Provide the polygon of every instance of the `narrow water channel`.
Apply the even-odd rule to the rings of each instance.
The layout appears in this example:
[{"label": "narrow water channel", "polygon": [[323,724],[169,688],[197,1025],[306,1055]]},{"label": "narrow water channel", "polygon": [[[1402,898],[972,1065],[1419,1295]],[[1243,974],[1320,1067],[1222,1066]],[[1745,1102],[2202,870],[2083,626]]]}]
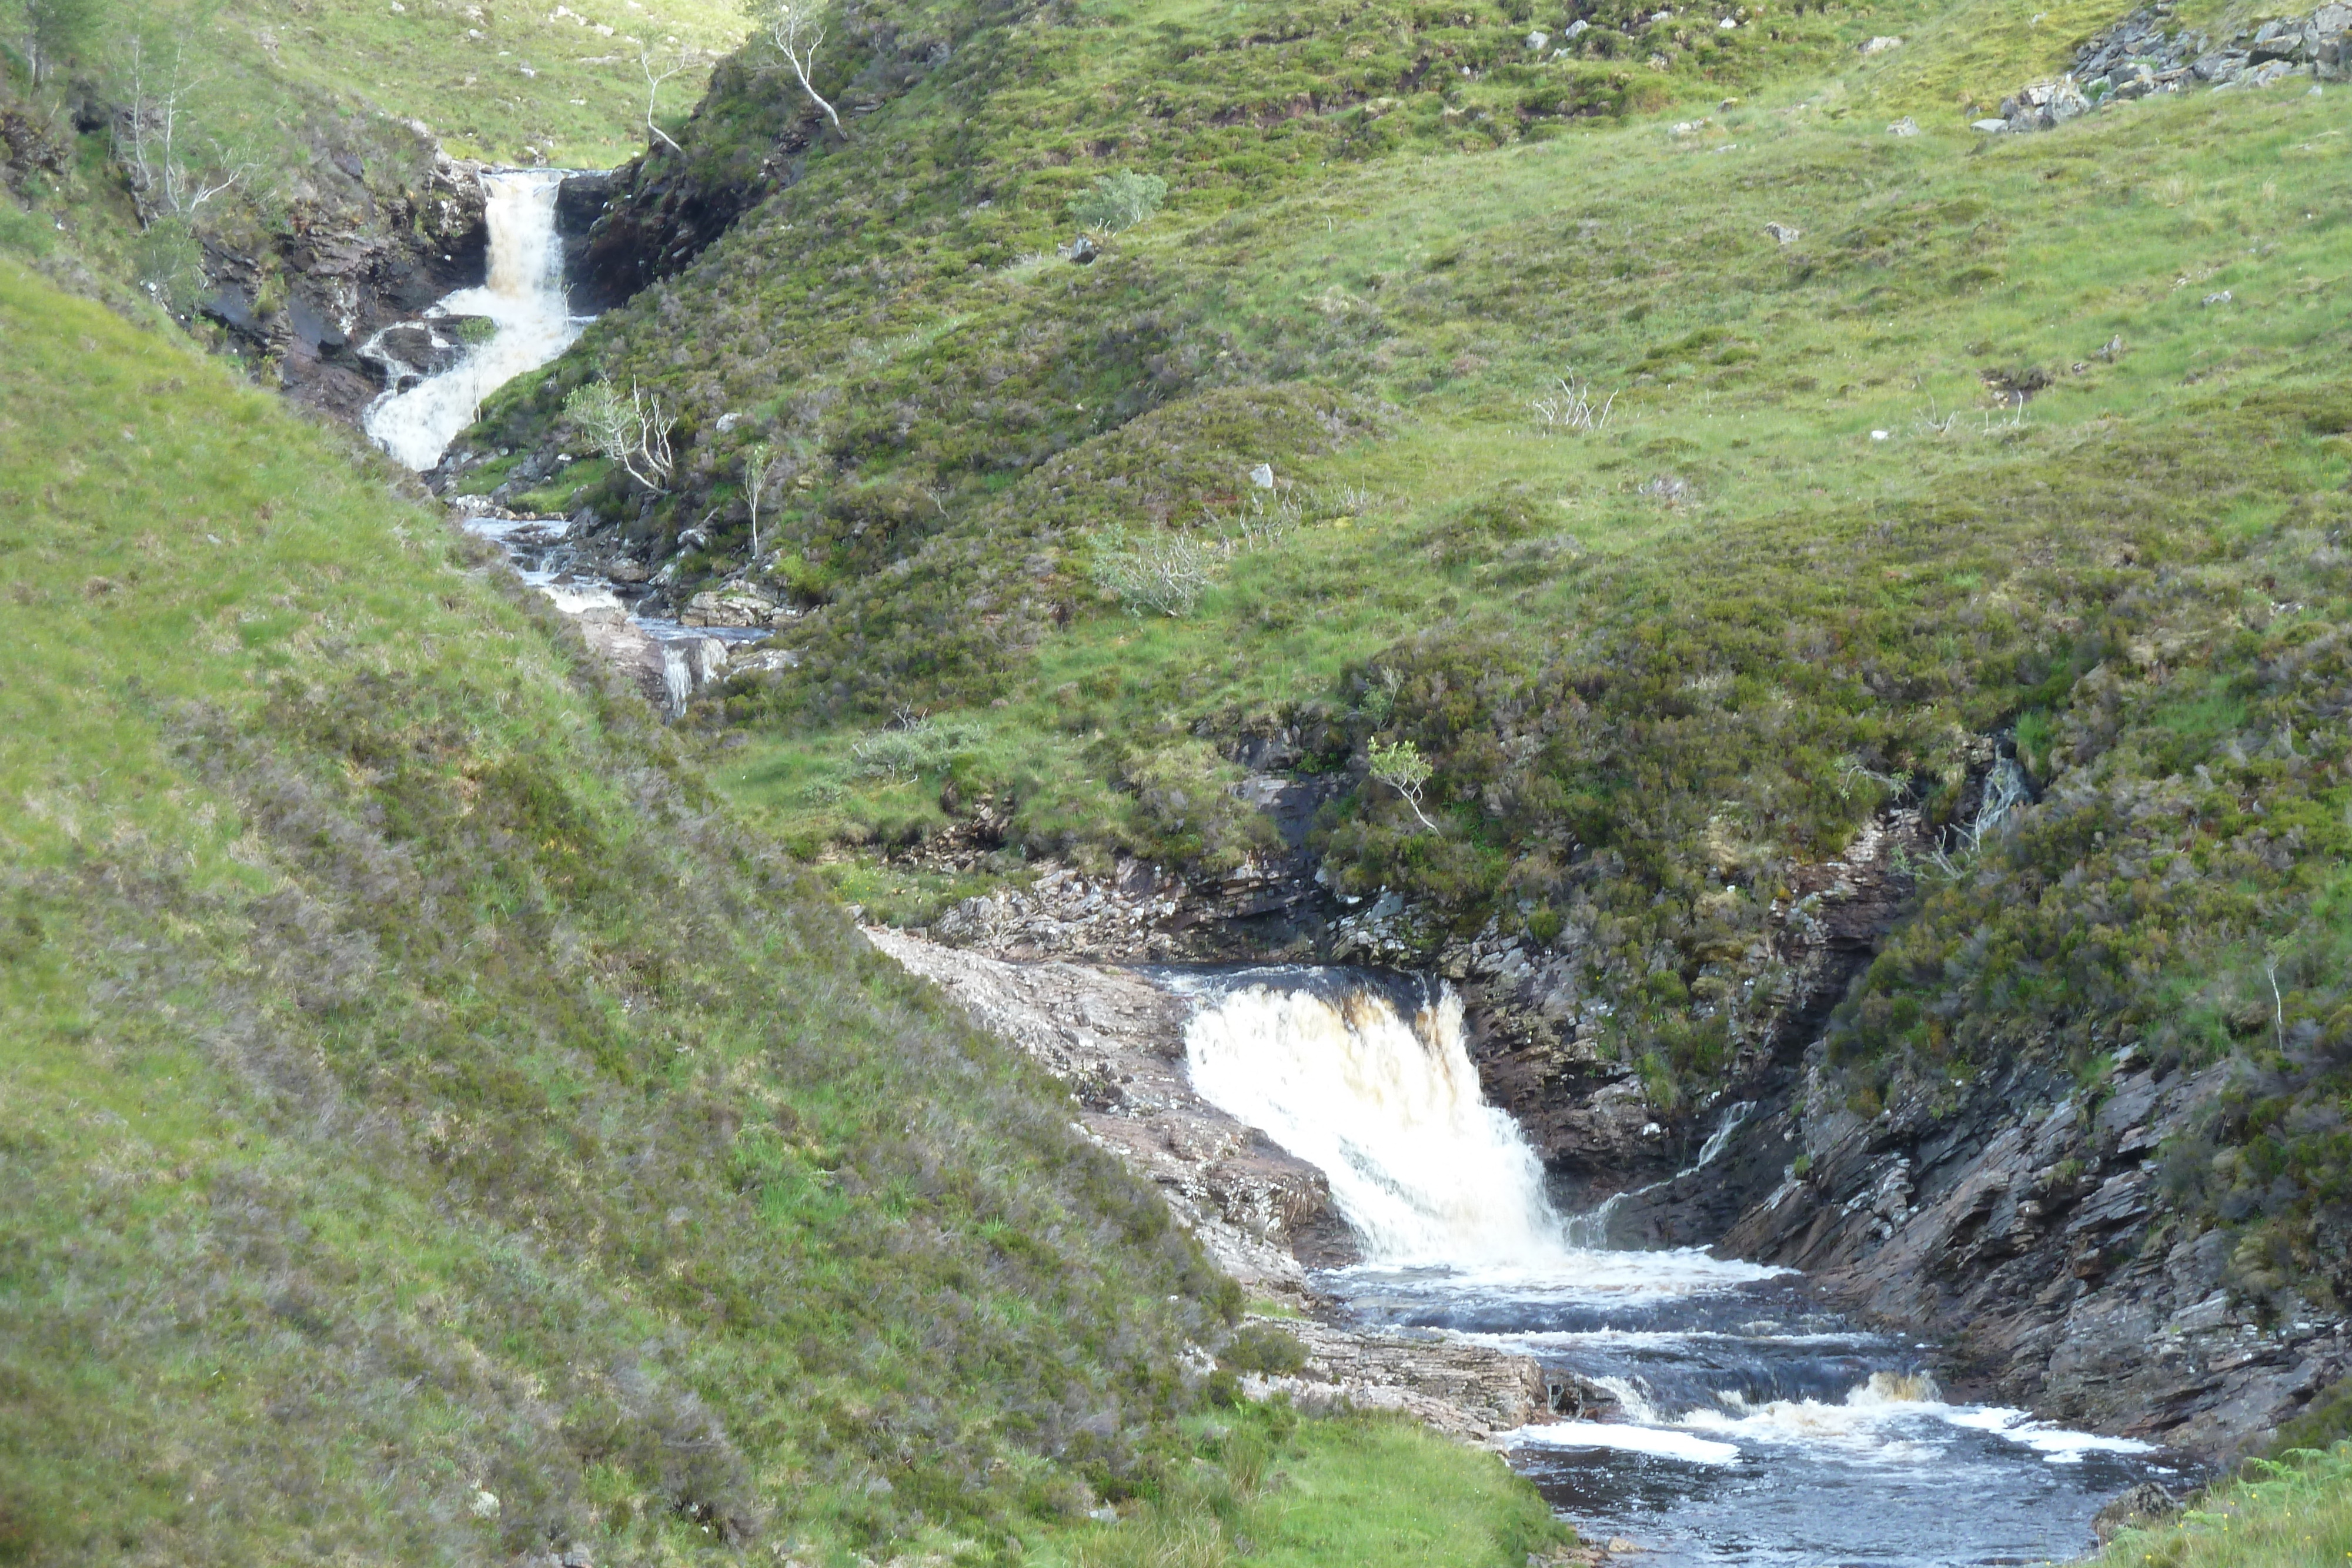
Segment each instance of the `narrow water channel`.
[{"label": "narrow water channel", "polygon": [[[1606,1227],[1579,1227],[1549,1201],[1539,1163],[1513,1121],[1481,1099],[1457,1001],[1442,985],[1333,970],[1272,968],[1169,979],[1195,1002],[1185,1041],[1189,1074],[1202,1095],[1325,1172],[1367,1261],[1318,1279],[1362,1323],[1475,1340],[1537,1358],[1553,1381],[1591,1380],[1615,1397],[1608,1417],[1530,1427],[1510,1436],[1512,1461],[1587,1538],[1626,1537],[1658,1564],[1929,1568],[2067,1561],[2089,1549],[2093,1514],[2128,1486],[2178,1472],[2147,1444],[2056,1428],[2018,1410],[1948,1402],[1928,1370],[1933,1347],[1861,1329],[1821,1303],[1796,1273],[1686,1249],[1639,1252],[1574,1244]],[[1725,1115],[1726,1137],[1745,1107]]]},{"label": "narrow water channel", "polygon": [[[387,454],[419,472],[437,465],[452,441],[477,418],[481,402],[508,382],[550,362],[577,340],[589,319],[570,314],[557,214],[563,171],[483,171],[488,248],[487,284],[454,293],[437,302],[418,323],[402,323],[377,334],[361,352],[386,367],[388,385],[363,414],[363,429]],[[660,706],[675,718],[695,691],[725,674],[732,651],[771,636],[769,628],[692,627],[670,618],[636,614],[634,606],[650,591],[645,583],[624,586],[598,573],[579,549],[570,522],[478,514],[459,518],[466,530],[500,548],[526,583],[547,595],[563,613],[625,622],[625,632],[601,639],[616,664],[645,665]],[[390,346],[404,329],[422,326],[450,360],[435,371],[403,363]]]}]

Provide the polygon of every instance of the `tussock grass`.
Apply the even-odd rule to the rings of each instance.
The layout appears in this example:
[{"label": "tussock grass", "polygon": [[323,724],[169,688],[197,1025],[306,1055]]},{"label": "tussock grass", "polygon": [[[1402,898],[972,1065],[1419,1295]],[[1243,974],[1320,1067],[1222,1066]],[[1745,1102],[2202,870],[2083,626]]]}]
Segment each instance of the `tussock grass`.
[{"label": "tussock grass", "polygon": [[2249,1460],[2240,1477],[2202,1494],[2179,1522],[2158,1530],[2126,1531],[2092,1561],[2103,1568],[2235,1568],[2241,1565],[2333,1564],[2352,1556],[2352,1445],[2339,1444],[2326,1450],[2293,1449],[2272,1460]]}]

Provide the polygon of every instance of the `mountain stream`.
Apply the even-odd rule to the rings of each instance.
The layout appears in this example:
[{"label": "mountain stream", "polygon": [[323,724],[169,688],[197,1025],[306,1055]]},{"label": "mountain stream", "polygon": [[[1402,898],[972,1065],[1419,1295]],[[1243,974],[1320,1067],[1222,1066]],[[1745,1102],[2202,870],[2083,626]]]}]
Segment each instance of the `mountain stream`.
[{"label": "mountain stream", "polygon": [[[1317,1277],[1360,1323],[1475,1340],[1538,1359],[1552,1383],[1573,1372],[1612,1391],[1620,1409],[1612,1418],[1533,1426],[1507,1436],[1512,1462],[1587,1539],[1630,1538],[1651,1563],[1911,1568],[2065,1561],[2090,1548],[2092,1515],[2110,1498],[2142,1480],[2178,1474],[2147,1444],[2057,1428],[2020,1410],[1948,1402],[1927,1369],[1929,1346],[1860,1328],[1821,1305],[1794,1271],[1715,1258],[1698,1250],[1633,1251],[1575,1244],[1605,1235],[1606,1226],[1559,1216],[1547,1196],[1540,1163],[1510,1117],[1484,1102],[1465,1046],[1461,1003],[1445,988],[1345,970],[1264,969],[1166,977],[1194,1005],[1184,1044],[1191,1080],[1201,1095],[1322,1170],[1367,1261]],[[1749,1107],[1729,1107],[1698,1164],[1718,1153]]]},{"label": "mountain stream", "polygon": [[[476,419],[481,401],[510,380],[553,361],[578,339],[587,320],[569,313],[557,214],[563,171],[483,171],[488,244],[488,283],[445,297],[418,323],[439,339],[437,322],[486,319],[492,332],[436,374],[402,363],[386,345],[398,327],[378,334],[361,352],[388,368],[388,386],[362,415],[365,433],[395,459],[421,472],[437,465],[452,441]],[[618,584],[587,567],[564,520],[473,515],[460,519],[466,530],[501,548],[525,583],[546,594],[562,612],[625,621],[632,632],[614,656],[624,664],[644,664],[658,703],[674,718],[697,689],[724,674],[733,649],[771,636],[767,628],[688,626],[671,619],[630,613],[628,605],[648,590]]]}]

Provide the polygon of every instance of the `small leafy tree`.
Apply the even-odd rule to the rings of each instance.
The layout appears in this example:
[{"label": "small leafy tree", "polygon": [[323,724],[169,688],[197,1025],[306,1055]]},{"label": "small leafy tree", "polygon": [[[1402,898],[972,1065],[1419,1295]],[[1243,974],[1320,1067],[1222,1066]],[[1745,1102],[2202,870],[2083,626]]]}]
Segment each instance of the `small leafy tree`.
[{"label": "small leafy tree", "polygon": [[826,0],[759,0],[753,16],[761,32],[794,74],[807,96],[825,114],[836,133],[846,136],[833,105],[819,94],[812,83],[818,50],[825,39]]},{"label": "small leafy tree", "polygon": [[1433,772],[1433,765],[1420,753],[1416,743],[1410,739],[1387,743],[1376,737],[1367,747],[1371,778],[1396,789],[1425,828],[1436,832],[1439,826],[1428,818],[1421,806],[1423,789]]},{"label": "small leafy tree", "polygon": [[755,563],[760,552],[760,510],[762,495],[782,465],[784,459],[770,443],[759,442],[747,448],[742,458],[742,471],[751,524],[751,553]]},{"label": "small leafy tree", "polygon": [[1164,179],[1128,170],[1097,177],[1091,191],[1070,201],[1068,213],[1082,226],[1115,234],[1139,225],[1156,213],[1165,198],[1168,187]]},{"label": "small leafy tree", "polygon": [[579,386],[566,400],[564,412],[595,447],[648,489],[663,494],[675,462],[670,438],[677,419],[666,410],[658,394],[645,394],[633,381],[630,397],[624,401],[609,382],[601,381]]}]

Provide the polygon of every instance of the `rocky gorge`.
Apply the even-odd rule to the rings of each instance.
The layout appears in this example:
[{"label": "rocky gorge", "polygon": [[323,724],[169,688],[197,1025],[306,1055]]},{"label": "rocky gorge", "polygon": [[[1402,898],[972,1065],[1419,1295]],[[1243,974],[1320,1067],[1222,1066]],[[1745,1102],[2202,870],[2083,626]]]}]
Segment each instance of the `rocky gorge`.
[{"label": "rocky gorge", "polygon": [[[1487,1094],[1524,1128],[1564,1209],[1594,1210],[1605,1246],[1691,1248],[1801,1270],[1828,1298],[1874,1322],[1942,1341],[1936,1374],[1945,1387],[2208,1457],[2252,1449],[2352,1370],[2352,1328],[2315,1309],[2282,1316],[2232,1297],[2227,1238],[2166,1212],[2166,1152],[2186,1143],[2241,1069],[2165,1070],[2125,1049],[2086,1079],[2031,1060],[1970,1082],[1909,1082],[1875,1113],[1848,1106],[1821,1039],[1829,1011],[1904,911],[1916,862],[1938,839],[1915,809],[1885,813],[1834,859],[1799,870],[1766,944],[1740,956],[1760,1004],[1725,1086],[1701,1105],[1660,1104],[1636,1068],[1602,1046],[1606,1009],[1585,998],[1574,922],[1548,947],[1487,929],[1454,936],[1392,894],[1348,902],[1324,889],[1306,849],[1197,883],[1136,861],[1098,874],[1047,866],[1024,885],[963,901],[916,933],[873,932],[876,942],[1050,1061],[1126,1155],[1250,1279],[1297,1288],[1286,1254],[1318,1267],[1347,1257],[1344,1237],[1315,1181],[1268,1146],[1233,1165],[1249,1140],[1137,1134],[1187,1093],[1170,1062],[1181,1054],[1167,998],[1113,965],[1181,960],[1342,962],[1416,969],[1446,978],[1465,998],[1475,1061]],[[1276,812],[1330,785],[1264,773],[1239,790]],[[1105,1054],[1101,1004],[1076,1000],[1097,987],[1128,996],[1125,1055]],[[1703,1170],[1678,1175],[1734,1100],[1751,1104]],[[1971,798],[1979,801],[2000,759],[1988,744]]]}]

